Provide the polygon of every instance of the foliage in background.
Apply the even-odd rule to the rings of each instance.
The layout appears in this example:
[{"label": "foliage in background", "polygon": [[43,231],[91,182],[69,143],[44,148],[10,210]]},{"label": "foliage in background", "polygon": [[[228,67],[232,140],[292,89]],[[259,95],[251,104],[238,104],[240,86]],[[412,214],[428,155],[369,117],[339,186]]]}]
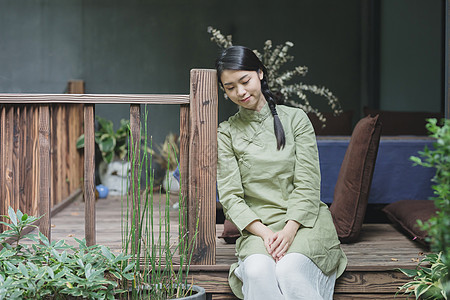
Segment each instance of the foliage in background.
[{"label": "foliage in background", "polygon": [[[322,113],[312,106],[307,97],[307,92],[324,97],[335,115],[342,113],[342,110],[338,98],[328,89],[322,86],[311,85],[300,82],[288,83],[295,80],[296,76],[304,77],[309,69],[305,66],[298,66],[291,70],[282,70],[282,66],[288,62],[293,61],[294,57],[288,54],[289,49],[293,47],[293,43],[288,41],[281,45],[273,46],[271,40],[267,40],[264,45],[262,54],[257,50],[253,50],[266,67],[269,87],[275,97],[280,98],[289,105],[303,109],[307,113],[314,113],[323,123],[326,120]],[[208,26],[208,31],[211,35],[211,41],[215,42],[220,48],[225,49],[233,45],[231,35],[225,36],[218,30]]]},{"label": "foliage in background", "polygon": [[163,170],[167,170],[172,171],[176,169],[178,165],[179,141],[178,136],[170,132],[166,137],[164,143],[160,145],[157,145],[158,152],[154,151],[151,147],[146,147],[148,152],[152,155],[154,160]]},{"label": "foliage in background", "polygon": [[[118,130],[114,131],[113,121],[109,120],[96,116],[96,119],[98,123],[98,129],[95,133],[95,141],[98,146],[101,153],[103,159],[106,163],[110,163],[116,158],[122,159],[126,158],[127,152],[127,140],[128,134],[129,120],[123,119],[120,122],[120,126]],[[77,149],[84,148],[84,133],[77,140]]]},{"label": "foliage in background", "polygon": [[[121,254],[115,256],[107,247],[99,245],[87,247],[85,240],[76,240],[79,245],[78,249],[66,244],[64,240],[50,242],[42,233],[23,235],[24,228],[33,224],[38,218],[24,214],[19,209],[16,213],[10,206],[7,216],[3,216],[12,223],[1,222],[11,229],[0,233],[0,240],[3,247],[0,251],[0,300],[7,299],[66,299],[70,296],[91,299],[115,299],[115,296],[126,291],[117,288],[118,282],[126,279],[131,280],[133,276],[134,263],[128,263],[129,256]],[[25,238],[35,241],[30,245],[22,245],[21,240]],[[13,241],[10,246],[5,240]]]},{"label": "foliage in background", "polygon": [[[176,242],[171,241],[170,202],[170,195],[167,191],[165,196],[158,195],[166,201],[158,199],[156,208],[153,190],[154,176],[152,169],[152,150],[148,140],[147,121],[148,113],[145,109],[144,122],[145,126],[141,133],[145,148],[150,150],[142,152],[142,156],[137,156],[137,148],[128,155],[131,163],[131,178],[137,178],[137,184],[132,179],[131,186],[131,195],[127,195],[126,201],[123,205],[122,214],[122,244],[123,252],[131,256],[131,260],[135,265],[134,271],[136,275],[130,284],[131,288],[131,299],[166,299],[179,298],[191,295],[192,282],[188,281],[189,269],[192,258],[194,242],[197,234],[197,229],[192,239],[188,239],[188,233],[184,225],[186,221],[186,214],[184,200],[180,192],[178,196],[179,210],[177,210],[179,224],[178,229],[179,237],[176,237]],[[167,162],[174,160],[178,166],[175,149],[171,143],[172,139],[169,134],[167,147],[173,149],[167,151]],[[145,171],[145,183],[141,181],[141,173]],[[132,136],[130,134],[130,144],[134,145]],[[197,218],[197,228],[199,219]]]},{"label": "foliage in background", "polygon": [[[432,254],[427,256],[423,261],[431,263],[432,267],[428,269],[419,266],[416,270],[416,274],[410,273],[417,278],[411,284],[404,288],[408,288],[405,292],[413,293],[418,297],[432,291],[436,296],[440,294],[433,292],[437,289],[442,289],[442,298],[446,299],[450,297],[450,277],[449,273],[450,267],[450,119],[442,119],[439,125],[437,119],[429,119],[426,127],[429,132],[429,136],[437,139],[433,144],[433,149],[429,149],[426,146],[424,150],[419,152],[421,158],[412,156],[410,159],[417,165],[434,168],[436,169],[436,175],[432,178],[434,194],[432,198],[437,209],[436,215],[426,222],[418,221],[419,226],[428,233],[428,241],[430,243],[432,251],[439,254]],[[402,270],[406,275],[407,270]]]}]

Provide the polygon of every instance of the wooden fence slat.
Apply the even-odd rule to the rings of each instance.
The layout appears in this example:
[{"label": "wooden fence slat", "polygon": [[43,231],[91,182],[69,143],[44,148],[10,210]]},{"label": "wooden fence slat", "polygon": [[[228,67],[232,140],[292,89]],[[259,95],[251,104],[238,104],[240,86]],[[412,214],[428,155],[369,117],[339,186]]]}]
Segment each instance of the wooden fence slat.
[{"label": "wooden fence slat", "polygon": [[19,207],[22,212],[29,213],[27,205],[29,200],[27,199],[25,191],[27,184],[27,150],[27,133],[28,129],[27,122],[27,107],[23,105],[20,108],[21,111],[19,120],[20,132],[19,138],[20,142],[19,147],[20,166],[21,166],[20,170],[19,179],[19,197],[18,201],[19,203]]},{"label": "wooden fence slat", "polygon": [[197,211],[201,217],[199,223],[198,232],[193,257],[193,264],[202,264],[215,265],[215,250],[216,244],[215,237],[216,231],[215,227],[216,215],[216,191],[217,135],[217,113],[218,97],[216,71],[211,70],[191,69],[190,100],[190,121],[189,168],[189,198],[188,221],[189,237],[191,238],[195,231]]},{"label": "wooden fence slat", "polygon": [[95,104],[189,104],[189,95],[161,94],[80,94],[18,94],[0,93],[0,103],[12,103],[16,104],[23,103],[35,103],[33,104],[42,103],[54,103]]},{"label": "wooden fence slat", "polygon": [[21,132],[20,123],[20,106],[16,106],[13,108],[12,137],[12,159],[13,181],[12,201],[11,205],[15,211],[19,208],[19,198],[20,200],[19,186],[21,169],[20,154],[20,143],[21,145],[20,136],[20,130]]},{"label": "wooden fence slat", "polygon": [[[6,125],[6,105],[0,105],[0,199],[4,202],[6,198],[5,179],[5,174],[6,170],[5,167],[5,149],[6,141],[5,143]],[[0,204],[0,215],[6,215],[3,204]],[[0,230],[3,231],[6,227],[2,224],[0,224]],[[0,221],[6,221],[5,219],[1,218]]]},{"label": "wooden fence slat", "polygon": [[3,209],[7,214],[9,206],[14,207],[13,201],[14,197],[14,191],[13,193],[14,185],[14,172],[12,156],[13,152],[13,132],[14,106],[10,105],[11,106],[7,106],[5,120],[5,130],[4,159],[5,170],[4,179],[5,196],[2,200],[4,208]]},{"label": "wooden fence slat", "polygon": [[[134,159],[134,165],[130,167],[133,168],[135,172],[132,172],[131,185],[131,191],[133,207],[134,207],[133,211],[136,213],[140,212],[140,192],[139,188],[138,183],[140,176],[139,170],[141,169],[140,164],[140,105],[132,104],[130,106],[130,125],[132,140],[131,151],[130,153],[132,162]],[[134,223],[135,229],[134,236],[135,242],[134,246],[136,250],[139,243],[140,238],[139,221],[139,215],[130,216]]]},{"label": "wooden fence slat", "polygon": [[39,105],[33,105],[32,108],[33,114],[32,112],[32,117],[30,121],[32,125],[33,130],[32,135],[31,145],[33,156],[29,159],[33,160],[31,162],[33,183],[31,187],[31,198],[33,201],[30,208],[32,215],[37,216],[39,212],[39,187],[40,183],[39,182],[40,162],[39,157],[40,153],[39,144]]},{"label": "wooden fence slat", "polygon": [[51,238],[50,193],[50,124],[49,105],[41,105],[39,108],[39,155],[40,160],[39,173],[39,213],[42,217],[39,224],[39,229],[50,241]]},{"label": "wooden fence slat", "polygon": [[84,187],[85,209],[85,230],[86,242],[88,246],[96,244],[95,202],[95,143],[94,138],[95,134],[94,109],[94,104],[89,104],[84,106],[84,124],[85,144],[84,153],[85,157],[84,168]]},{"label": "wooden fence slat", "polygon": [[184,236],[188,229],[187,226],[187,220],[189,189],[189,181],[188,179],[189,173],[189,120],[190,112],[189,105],[182,104],[184,105],[180,105],[180,154],[179,152],[180,158],[179,162],[180,164],[180,185],[181,191],[182,203],[180,208],[182,213],[180,226],[182,226],[181,228],[180,237]]}]

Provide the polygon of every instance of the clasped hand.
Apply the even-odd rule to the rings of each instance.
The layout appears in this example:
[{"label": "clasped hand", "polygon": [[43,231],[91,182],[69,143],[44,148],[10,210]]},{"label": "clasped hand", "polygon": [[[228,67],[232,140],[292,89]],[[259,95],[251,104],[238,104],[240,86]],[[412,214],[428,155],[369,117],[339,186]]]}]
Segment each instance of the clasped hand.
[{"label": "clasped hand", "polygon": [[274,259],[277,262],[284,256],[290,247],[294,239],[299,228],[300,224],[294,221],[290,220],[281,231],[269,234],[264,237],[263,238],[265,246],[268,252]]}]

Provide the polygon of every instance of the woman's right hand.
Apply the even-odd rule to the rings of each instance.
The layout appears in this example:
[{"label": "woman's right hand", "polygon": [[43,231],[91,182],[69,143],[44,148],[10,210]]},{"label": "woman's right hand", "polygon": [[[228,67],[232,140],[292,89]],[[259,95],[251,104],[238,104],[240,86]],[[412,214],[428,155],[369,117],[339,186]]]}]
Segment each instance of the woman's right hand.
[{"label": "woman's right hand", "polygon": [[270,241],[271,241],[274,234],[274,232],[268,227],[258,220],[256,220],[249,224],[245,229],[251,233],[256,235],[262,238],[264,242],[266,249],[270,255],[272,255],[273,249],[271,249],[271,245]]}]

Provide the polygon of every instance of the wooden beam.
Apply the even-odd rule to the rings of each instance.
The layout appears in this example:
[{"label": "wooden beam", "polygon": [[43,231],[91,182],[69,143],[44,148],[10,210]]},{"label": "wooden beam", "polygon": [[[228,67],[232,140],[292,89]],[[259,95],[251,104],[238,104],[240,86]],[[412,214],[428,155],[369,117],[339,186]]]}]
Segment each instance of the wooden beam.
[{"label": "wooden beam", "polygon": [[21,103],[25,104],[36,103],[68,103],[83,104],[81,103],[90,104],[189,104],[189,95],[159,94],[78,94],[28,94],[6,93],[0,93],[0,103],[9,103],[16,104]]},{"label": "wooden beam", "polygon": [[95,202],[95,142],[94,138],[95,134],[94,109],[94,104],[86,104],[84,107],[84,131],[85,137],[84,160],[84,188],[85,210],[85,230],[86,242],[88,246],[96,244]]},{"label": "wooden beam", "polygon": [[135,227],[134,238],[134,244],[135,250],[131,253],[138,253],[138,250],[140,238],[140,226],[139,222],[140,214],[140,189],[138,183],[141,175],[140,152],[140,105],[132,104],[130,107],[130,125],[132,141],[131,150],[130,154],[133,165],[131,166],[132,170],[131,187],[131,192],[132,204],[134,208],[131,213],[134,213],[134,216],[130,216],[132,221]]},{"label": "wooden beam", "polygon": [[39,170],[39,215],[42,217],[39,224],[39,230],[51,241],[51,219],[50,210],[51,206],[50,201],[50,133],[50,124],[49,105],[41,105],[39,108]]},{"label": "wooden beam", "polygon": [[199,217],[198,233],[194,247],[193,264],[205,264],[214,265],[216,245],[215,237],[216,233],[215,223],[216,219],[216,191],[217,147],[217,116],[218,96],[216,70],[194,69],[191,70],[190,91],[190,118],[189,122],[190,130],[189,157],[189,186],[188,221],[189,237],[192,238],[195,233],[197,217]]}]

